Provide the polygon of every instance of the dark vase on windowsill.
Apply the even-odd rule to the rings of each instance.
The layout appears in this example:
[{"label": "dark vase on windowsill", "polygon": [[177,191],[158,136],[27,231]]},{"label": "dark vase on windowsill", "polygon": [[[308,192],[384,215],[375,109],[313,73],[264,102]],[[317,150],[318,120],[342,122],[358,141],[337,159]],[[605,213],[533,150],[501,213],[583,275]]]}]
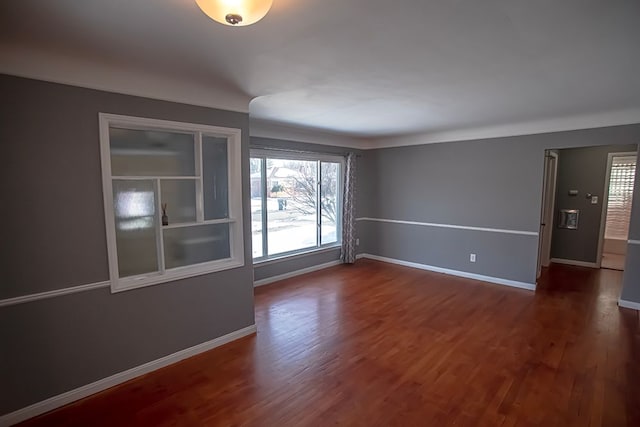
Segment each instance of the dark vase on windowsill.
[{"label": "dark vase on windowsill", "polygon": [[162,204],[162,215],[161,219],[162,221],[162,225],[165,226],[169,225],[168,220],[168,216],[166,212],[167,206],[166,202],[165,204]]}]

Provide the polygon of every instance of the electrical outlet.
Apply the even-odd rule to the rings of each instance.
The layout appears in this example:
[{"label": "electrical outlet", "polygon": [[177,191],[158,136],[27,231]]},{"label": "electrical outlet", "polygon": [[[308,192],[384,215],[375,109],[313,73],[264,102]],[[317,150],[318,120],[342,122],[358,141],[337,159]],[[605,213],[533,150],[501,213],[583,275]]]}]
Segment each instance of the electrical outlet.
[{"label": "electrical outlet", "polygon": [[356,246],[359,246],[360,242],[360,240],[358,237],[356,240]]},{"label": "electrical outlet", "polygon": [[475,263],[476,261],[476,254],[472,253],[470,255],[470,262]]}]

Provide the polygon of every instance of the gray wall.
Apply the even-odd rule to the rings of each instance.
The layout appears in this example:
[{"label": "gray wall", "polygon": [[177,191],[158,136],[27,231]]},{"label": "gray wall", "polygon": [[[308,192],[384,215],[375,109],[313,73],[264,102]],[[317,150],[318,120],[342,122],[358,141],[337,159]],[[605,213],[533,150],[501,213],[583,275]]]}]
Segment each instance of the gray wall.
[{"label": "gray wall", "polygon": [[[637,144],[640,140],[640,124],[575,131],[380,149],[365,152],[361,162],[363,176],[359,190],[365,200],[360,204],[358,216],[376,218],[538,232],[540,219],[544,149],[613,144]],[[368,221],[359,221],[360,252],[483,275],[535,284],[538,236],[442,228]],[[470,252],[477,253],[477,263],[469,263]]]},{"label": "gray wall", "polygon": [[297,255],[292,257],[288,257],[280,260],[270,260],[262,263],[254,264],[254,280],[258,281],[316,266],[340,260],[340,248],[336,248],[328,250],[314,253]]},{"label": "gray wall", "polygon": [[[558,163],[553,235],[552,240],[551,257],[592,263],[597,263],[598,248],[604,196],[608,187],[606,182],[606,172],[609,152],[637,152],[637,145],[608,146],[592,147],[558,150]],[[558,215],[559,209],[580,209],[578,230],[562,229],[557,228]],[[591,200],[585,197],[588,192],[598,197],[598,204],[591,204]],[[569,190],[578,190],[579,194],[573,197],[568,194]]]},{"label": "gray wall", "polygon": [[[97,112],[102,112],[240,128],[243,133],[242,165],[243,169],[244,229],[249,231],[248,132],[248,115],[244,114],[135,97],[0,75],[0,90],[2,94],[0,136],[4,161],[1,170],[0,187],[4,202],[0,214],[3,227],[0,266],[2,272],[1,299],[109,280],[103,208]],[[254,321],[250,234],[245,232],[245,267],[115,294],[106,288],[0,308],[0,414],[4,414],[158,358],[251,325]]]},{"label": "gray wall", "polygon": [[[334,261],[340,259],[340,249],[326,251],[297,256],[280,260],[274,260],[261,263],[255,264],[254,269],[254,278],[256,281],[261,280]],[[251,148],[289,150],[338,155],[343,156],[350,152],[355,152],[359,155],[363,155],[361,151],[343,147],[306,143],[302,142],[268,138],[256,137],[250,137]]]}]

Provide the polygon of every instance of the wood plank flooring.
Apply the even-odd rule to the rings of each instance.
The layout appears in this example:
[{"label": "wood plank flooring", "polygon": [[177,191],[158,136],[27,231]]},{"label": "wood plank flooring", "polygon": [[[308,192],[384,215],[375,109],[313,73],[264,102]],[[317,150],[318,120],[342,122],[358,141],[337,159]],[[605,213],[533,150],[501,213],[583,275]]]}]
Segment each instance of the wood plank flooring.
[{"label": "wood plank flooring", "polygon": [[258,333],[155,372],[25,423],[29,426],[335,426],[640,426],[640,331],[637,312],[616,307],[622,272],[553,265],[545,270],[537,293],[362,259],[354,266],[339,266],[256,289],[256,317]]},{"label": "wood plank flooring", "polygon": [[624,269],[625,260],[626,256],[622,254],[608,253],[606,252],[602,254],[601,267],[603,268],[623,271]]}]

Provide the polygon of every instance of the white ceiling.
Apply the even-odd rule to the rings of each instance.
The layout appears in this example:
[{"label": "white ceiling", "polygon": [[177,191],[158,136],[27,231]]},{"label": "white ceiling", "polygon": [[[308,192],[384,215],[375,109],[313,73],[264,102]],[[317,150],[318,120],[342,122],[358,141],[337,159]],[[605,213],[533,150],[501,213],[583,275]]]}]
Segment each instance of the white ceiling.
[{"label": "white ceiling", "polygon": [[[484,129],[523,123],[550,123],[565,118],[604,117],[602,125],[640,120],[640,0],[276,0],[267,18],[252,26],[234,29],[213,22],[200,11],[193,0],[54,0],[22,0],[0,4],[0,46],[4,49],[32,50],[113,69],[191,85],[191,90],[202,98],[196,103],[216,105],[215,94],[222,88],[243,103],[252,98],[249,109],[251,118],[352,136],[378,138],[390,135],[423,133],[438,134],[474,128]],[[35,68],[34,62],[15,61],[19,66]]]}]

